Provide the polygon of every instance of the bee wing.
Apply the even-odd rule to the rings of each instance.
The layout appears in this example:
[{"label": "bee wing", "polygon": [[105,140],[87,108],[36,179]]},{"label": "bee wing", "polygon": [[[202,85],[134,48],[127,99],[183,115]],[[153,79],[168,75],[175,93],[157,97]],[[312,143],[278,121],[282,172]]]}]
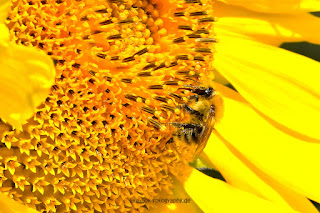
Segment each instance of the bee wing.
[{"label": "bee wing", "polygon": [[205,147],[212,131],[214,127],[215,115],[215,109],[214,105],[211,105],[208,115],[208,118],[206,123],[200,135],[198,145],[195,151],[194,158],[198,156],[200,153]]}]

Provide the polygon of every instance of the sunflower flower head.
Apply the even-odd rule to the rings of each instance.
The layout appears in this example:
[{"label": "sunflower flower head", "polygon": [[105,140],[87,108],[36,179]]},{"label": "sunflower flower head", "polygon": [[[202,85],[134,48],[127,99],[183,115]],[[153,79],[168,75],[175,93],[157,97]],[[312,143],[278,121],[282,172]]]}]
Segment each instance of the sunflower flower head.
[{"label": "sunflower flower head", "polygon": [[23,127],[23,131],[14,131],[7,123],[2,123],[1,128],[2,145],[0,149],[1,177],[1,190],[15,199],[40,211],[59,212],[72,211],[129,212],[142,211],[153,204],[130,202],[129,199],[150,199],[170,194],[174,177],[183,177],[189,162],[203,149],[215,121],[218,99],[215,91],[211,84],[213,78],[211,61],[213,57],[215,39],[212,30],[214,20],[211,0],[185,0],[181,1],[139,0],[110,1],[94,0],[75,1],[63,0],[13,0],[13,5],[7,21],[12,39],[19,44],[37,47],[52,57],[56,63],[56,79],[50,94],[34,115]]}]

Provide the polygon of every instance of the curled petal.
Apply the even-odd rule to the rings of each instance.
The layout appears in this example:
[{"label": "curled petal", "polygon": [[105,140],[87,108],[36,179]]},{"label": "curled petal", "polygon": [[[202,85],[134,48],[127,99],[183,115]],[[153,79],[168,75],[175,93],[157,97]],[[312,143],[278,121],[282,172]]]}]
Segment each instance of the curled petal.
[{"label": "curled petal", "polygon": [[0,42],[0,67],[1,71],[0,78],[0,87],[1,91],[0,96],[1,100],[0,109],[0,117],[11,124],[18,128],[31,116],[37,106],[46,98],[50,91],[50,87],[53,85],[55,77],[55,72],[52,60],[45,54],[35,49],[1,41]]}]

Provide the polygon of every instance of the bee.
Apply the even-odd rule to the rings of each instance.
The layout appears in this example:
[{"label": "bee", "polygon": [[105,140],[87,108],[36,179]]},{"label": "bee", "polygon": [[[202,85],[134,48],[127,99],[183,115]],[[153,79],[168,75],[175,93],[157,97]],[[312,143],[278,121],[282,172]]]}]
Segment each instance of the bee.
[{"label": "bee", "polygon": [[197,156],[202,150],[205,146],[212,131],[215,120],[215,107],[214,103],[213,98],[216,94],[215,90],[211,87],[193,86],[186,86],[182,89],[188,90],[195,95],[190,96],[187,104],[183,104],[179,107],[187,113],[185,114],[189,114],[188,121],[184,123],[174,122],[171,123],[172,126],[176,127],[176,130],[171,141],[172,142],[176,140],[182,141],[188,144],[195,144],[197,148],[196,148],[194,156]]}]

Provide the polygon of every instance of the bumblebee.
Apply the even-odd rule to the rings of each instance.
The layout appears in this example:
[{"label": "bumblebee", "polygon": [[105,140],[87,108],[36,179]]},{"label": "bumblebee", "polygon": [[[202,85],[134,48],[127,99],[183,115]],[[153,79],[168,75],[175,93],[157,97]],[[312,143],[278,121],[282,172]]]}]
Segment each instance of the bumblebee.
[{"label": "bumblebee", "polygon": [[188,144],[196,144],[195,156],[199,154],[205,146],[211,133],[212,132],[215,120],[215,107],[213,99],[216,94],[215,90],[211,87],[193,86],[186,86],[182,89],[188,90],[195,95],[190,96],[187,104],[183,104],[179,107],[186,112],[185,113],[189,115],[188,120],[184,123],[173,122],[171,125],[177,128],[170,142],[176,141],[180,141],[184,142]]}]

